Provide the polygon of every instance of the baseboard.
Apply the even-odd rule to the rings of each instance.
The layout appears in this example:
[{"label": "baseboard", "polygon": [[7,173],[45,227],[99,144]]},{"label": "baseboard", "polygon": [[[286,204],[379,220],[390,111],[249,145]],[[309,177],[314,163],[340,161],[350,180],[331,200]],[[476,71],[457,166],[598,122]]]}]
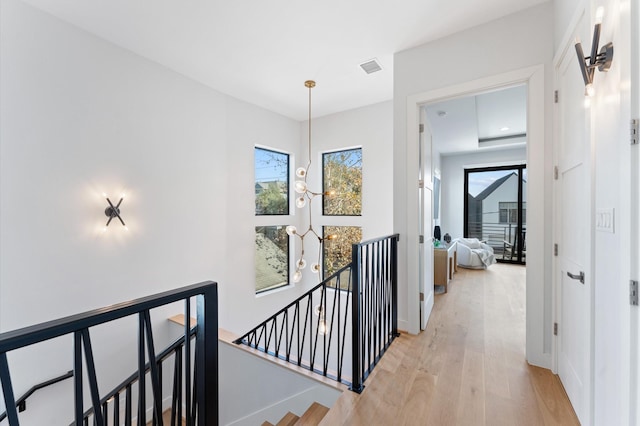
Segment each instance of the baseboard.
[{"label": "baseboard", "polygon": [[409,328],[409,323],[407,320],[403,320],[399,319],[398,322],[398,330],[402,330],[403,331],[408,332]]}]

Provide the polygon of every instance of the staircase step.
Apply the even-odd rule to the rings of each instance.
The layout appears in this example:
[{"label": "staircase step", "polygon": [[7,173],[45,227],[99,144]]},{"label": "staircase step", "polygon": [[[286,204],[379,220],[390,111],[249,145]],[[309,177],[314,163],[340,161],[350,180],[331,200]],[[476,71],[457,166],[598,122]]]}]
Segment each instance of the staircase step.
[{"label": "staircase step", "polygon": [[321,404],[314,402],[305,412],[295,424],[301,426],[317,426],[322,420],[328,412],[329,408]]},{"label": "staircase step", "polygon": [[288,412],[277,424],[276,426],[292,426],[296,424],[296,423],[300,418],[292,412]]},{"label": "staircase step", "polygon": [[266,422],[263,422],[261,426],[274,426],[273,424],[268,421],[264,421]]}]

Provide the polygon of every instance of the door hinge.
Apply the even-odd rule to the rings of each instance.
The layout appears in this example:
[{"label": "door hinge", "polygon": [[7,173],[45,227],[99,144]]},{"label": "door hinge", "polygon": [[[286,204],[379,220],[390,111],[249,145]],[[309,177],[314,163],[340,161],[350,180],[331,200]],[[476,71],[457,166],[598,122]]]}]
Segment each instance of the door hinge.
[{"label": "door hinge", "polygon": [[559,171],[558,166],[554,166],[554,180],[558,180],[559,176]]},{"label": "door hinge", "polygon": [[559,92],[560,91],[556,90],[554,92],[554,103],[558,103],[559,101]]},{"label": "door hinge", "polygon": [[424,293],[422,292],[420,292],[420,301],[423,302],[424,300]]},{"label": "door hinge", "polygon": [[420,179],[422,180],[419,180],[418,185],[419,188],[424,188],[424,180]]},{"label": "door hinge", "polygon": [[424,124],[419,124],[419,132],[422,133],[424,132]]},{"label": "door hinge", "polygon": [[638,306],[639,302],[638,289],[638,281],[632,280],[630,282],[630,304],[633,306]]},{"label": "door hinge", "polygon": [[555,322],[553,328],[553,332],[554,336],[557,336],[558,334],[558,324],[559,323]]},{"label": "door hinge", "polygon": [[639,122],[640,120],[636,119],[631,119],[630,124],[630,143],[631,145],[635,145],[639,143]]},{"label": "door hinge", "polygon": [[553,249],[554,255],[554,256],[558,256],[558,245],[556,242],[554,245],[554,251]]},{"label": "door hinge", "polygon": [[424,242],[424,235],[419,235],[419,243],[423,244]]}]

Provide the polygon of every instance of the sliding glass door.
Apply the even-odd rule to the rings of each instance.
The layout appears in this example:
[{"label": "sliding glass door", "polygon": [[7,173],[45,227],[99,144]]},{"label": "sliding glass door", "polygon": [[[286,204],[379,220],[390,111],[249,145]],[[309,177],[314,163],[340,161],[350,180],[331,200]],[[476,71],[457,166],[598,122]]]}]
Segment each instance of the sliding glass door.
[{"label": "sliding glass door", "polygon": [[526,264],[526,198],[527,170],[525,165],[514,165],[501,167],[465,169],[465,183],[464,232],[465,236],[470,238],[475,237],[493,247],[497,261]]}]

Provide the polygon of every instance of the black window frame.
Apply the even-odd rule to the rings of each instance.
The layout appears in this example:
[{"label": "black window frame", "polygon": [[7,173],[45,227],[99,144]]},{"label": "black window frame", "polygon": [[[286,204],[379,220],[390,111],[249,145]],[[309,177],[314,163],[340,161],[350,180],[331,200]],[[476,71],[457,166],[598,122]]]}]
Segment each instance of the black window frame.
[{"label": "black window frame", "polygon": [[291,208],[292,210],[291,201],[291,154],[285,152],[254,145],[254,202],[257,201],[257,194],[255,194],[255,187],[258,183],[256,176],[256,151],[259,150],[269,152],[275,154],[286,156],[287,160],[286,175],[286,213],[258,213],[257,208],[257,203],[254,212],[254,216],[287,216],[291,215]]},{"label": "black window frame", "polygon": [[[362,147],[356,147],[324,152],[322,152],[322,194],[323,192],[322,201],[322,216],[331,217],[362,217],[363,203],[362,203],[364,179],[362,174],[363,162],[363,151]],[[326,194],[329,189],[326,186],[327,181],[326,172],[326,162],[325,160],[328,155],[334,155],[343,152],[348,152],[351,151],[360,151],[360,172],[361,176],[360,199],[360,210],[359,214],[326,214],[327,203],[326,202],[327,198]]]}]

